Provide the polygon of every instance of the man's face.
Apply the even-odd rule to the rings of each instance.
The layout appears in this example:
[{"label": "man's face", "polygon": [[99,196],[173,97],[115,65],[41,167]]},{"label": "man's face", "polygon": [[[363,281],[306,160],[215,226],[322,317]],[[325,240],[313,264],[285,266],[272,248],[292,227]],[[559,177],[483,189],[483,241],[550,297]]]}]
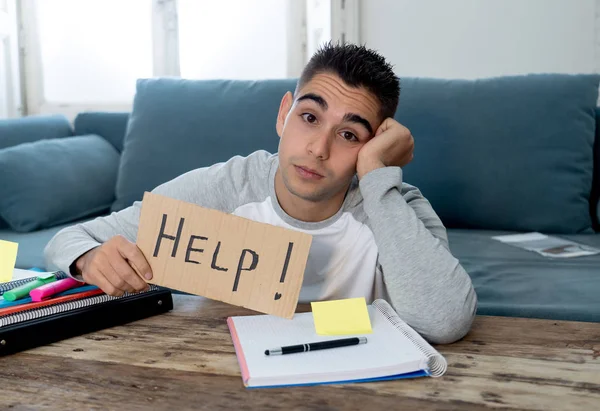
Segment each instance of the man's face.
[{"label": "man's face", "polygon": [[294,196],[312,202],[319,202],[342,199],[356,171],[357,160],[359,151],[372,137],[383,119],[379,119],[379,103],[375,96],[363,88],[353,88],[347,85],[335,74],[318,74],[299,91],[294,99],[291,93],[287,93],[282,100],[277,121],[277,131],[280,137],[279,151],[280,173],[286,190]]}]

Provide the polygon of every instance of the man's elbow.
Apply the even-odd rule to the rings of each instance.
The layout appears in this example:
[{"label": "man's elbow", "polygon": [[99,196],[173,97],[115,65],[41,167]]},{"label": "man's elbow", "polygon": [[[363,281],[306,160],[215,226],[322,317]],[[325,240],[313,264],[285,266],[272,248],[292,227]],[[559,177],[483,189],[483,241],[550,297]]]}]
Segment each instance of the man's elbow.
[{"label": "man's elbow", "polygon": [[469,331],[473,322],[474,316],[470,316],[463,320],[459,321],[433,329],[429,333],[424,333],[423,337],[429,342],[433,344],[448,344],[453,343],[463,338]]},{"label": "man's elbow", "polygon": [[476,312],[477,300],[474,290],[470,300],[470,304],[466,304],[460,309],[439,318],[426,331],[422,333],[423,337],[429,342],[435,344],[449,344],[457,341],[463,338],[470,331]]},{"label": "man's elbow", "polygon": [[61,269],[58,266],[57,261],[61,252],[65,247],[64,234],[69,232],[70,226],[62,229],[51,238],[45,246],[43,252],[44,261],[46,266],[46,270],[57,270]]},{"label": "man's elbow", "polygon": [[54,262],[55,252],[54,253],[55,248],[53,244],[54,240],[55,242],[56,234],[46,245],[44,248],[43,253],[44,260],[45,264],[47,270],[52,270],[57,269],[57,268]]}]

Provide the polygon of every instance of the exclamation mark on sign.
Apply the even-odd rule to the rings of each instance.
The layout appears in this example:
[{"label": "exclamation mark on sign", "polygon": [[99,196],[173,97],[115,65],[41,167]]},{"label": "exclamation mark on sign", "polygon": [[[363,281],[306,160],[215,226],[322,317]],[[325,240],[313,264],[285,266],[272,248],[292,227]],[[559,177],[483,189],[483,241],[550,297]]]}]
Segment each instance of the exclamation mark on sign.
[{"label": "exclamation mark on sign", "polygon": [[[280,283],[284,283],[286,275],[291,255],[293,247],[293,243],[289,241],[289,243],[286,256],[285,261],[280,279]],[[274,296],[274,300],[278,300],[281,298],[282,294],[276,292]]]}]

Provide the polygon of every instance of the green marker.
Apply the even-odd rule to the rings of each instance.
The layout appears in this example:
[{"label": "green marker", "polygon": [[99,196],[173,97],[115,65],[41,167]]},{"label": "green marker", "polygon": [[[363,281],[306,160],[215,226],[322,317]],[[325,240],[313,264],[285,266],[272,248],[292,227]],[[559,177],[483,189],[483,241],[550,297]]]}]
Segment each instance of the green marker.
[{"label": "green marker", "polygon": [[8,301],[13,301],[29,296],[29,293],[31,290],[46,284],[56,281],[56,277],[55,273],[47,273],[38,276],[36,280],[27,283],[21,286],[15,288],[8,291],[3,294],[4,299]]}]

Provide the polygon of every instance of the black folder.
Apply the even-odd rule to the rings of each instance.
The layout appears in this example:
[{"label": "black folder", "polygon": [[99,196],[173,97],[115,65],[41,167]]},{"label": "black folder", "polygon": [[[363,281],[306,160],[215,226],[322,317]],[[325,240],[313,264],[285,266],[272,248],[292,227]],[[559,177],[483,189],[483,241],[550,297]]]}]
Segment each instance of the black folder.
[{"label": "black folder", "polygon": [[[0,356],[9,354],[52,343],[68,338],[119,325],[167,312],[173,308],[173,301],[171,291],[165,288],[151,285],[148,291],[138,293],[126,294],[121,297],[114,297],[104,294],[99,295],[25,311],[0,317]],[[4,290],[24,282],[21,280],[17,282],[2,284]]]}]

